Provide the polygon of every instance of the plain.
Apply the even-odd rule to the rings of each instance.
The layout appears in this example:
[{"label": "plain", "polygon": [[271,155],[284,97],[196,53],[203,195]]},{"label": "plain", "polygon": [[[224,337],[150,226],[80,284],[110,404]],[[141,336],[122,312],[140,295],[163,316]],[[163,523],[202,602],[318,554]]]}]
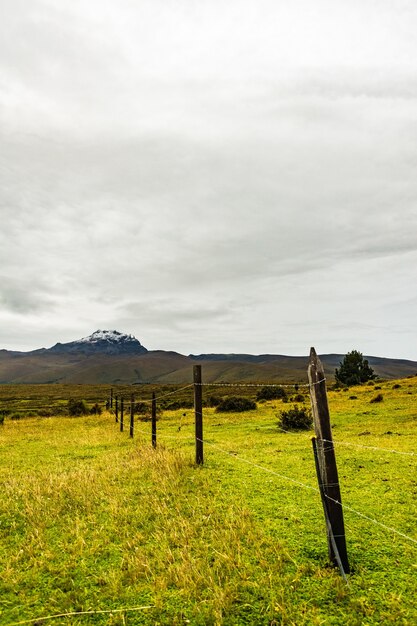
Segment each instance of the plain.
[{"label": "plain", "polygon": [[[116,425],[113,413],[75,418],[61,416],[6,419],[0,429],[0,565],[0,624],[181,625],[304,625],[335,624],[366,625],[386,623],[409,625],[417,623],[415,599],[417,568],[416,498],[417,492],[417,377],[328,392],[345,515],[348,549],[352,571],[347,584],[327,562],[327,543],[310,439],[313,432],[282,432],[277,426],[278,414],[286,406],[279,400],[258,403],[257,410],[239,414],[216,413],[213,408],[204,408],[204,466],[194,464],[194,422],[192,409],[165,410],[158,422],[157,447],[152,449],[150,423],[137,421],[133,440]],[[3,401],[15,399],[25,395],[25,386],[3,388]],[[79,385],[72,389],[76,395],[93,392]],[[51,406],[56,385],[49,386]],[[192,397],[192,388],[180,393]],[[380,393],[383,401],[371,402]],[[103,400],[109,389],[102,387]]]}]

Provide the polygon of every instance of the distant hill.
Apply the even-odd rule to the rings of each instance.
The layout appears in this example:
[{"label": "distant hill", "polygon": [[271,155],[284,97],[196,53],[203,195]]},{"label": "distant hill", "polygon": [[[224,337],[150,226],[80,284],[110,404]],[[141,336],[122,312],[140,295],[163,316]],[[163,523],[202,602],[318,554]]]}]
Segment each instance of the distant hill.
[{"label": "distant hill", "polygon": [[[238,354],[203,354],[186,356],[172,351],[148,351],[135,337],[116,331],[98,331],[85,338],[64,344],[57,342],[52,348],[23,352],[0,350],[0,384],[38,383],[105,384],[185,383],[192,382],[192,367],[199,362],[203,367],[203,382],[304,382],[307,378],[308,356],[262,355]],[[399,378],[417,374],[417,362],[411,361],[367,356],[368,361],[378,375],[383,378]],[[333,378],[335,369],[343,358],[341,354],[320,355],[328,379]]]}]

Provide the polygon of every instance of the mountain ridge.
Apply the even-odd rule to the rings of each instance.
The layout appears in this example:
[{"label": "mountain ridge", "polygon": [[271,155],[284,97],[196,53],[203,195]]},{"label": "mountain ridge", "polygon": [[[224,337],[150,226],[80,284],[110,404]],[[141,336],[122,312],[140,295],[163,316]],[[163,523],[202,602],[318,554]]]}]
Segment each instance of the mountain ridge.
[{"label": "mountain ridge", "polygon": [[[193,365],[200,363],[203,367],[203,382],[306,382],[307,376],[308,356],[295,356],[267,354],[255,355],[243,353],[211,353],[186,356],[174,351],[148,350],[132,335],[115,331],[98,330],[87,337],[67,343],[58,343],[51,347],[27,352],[0,350],[0,384],[75,383],[100,384],[143,384],[147,383],[176,384],[193,382]],[[366,356],[372,368],[381,378],[400,378],[417,374],[417,362],[405,359],[391,359],[382,357]],[[343,354],[320,354],[327,379],[333,379],[335,369],[343,358]]]}]

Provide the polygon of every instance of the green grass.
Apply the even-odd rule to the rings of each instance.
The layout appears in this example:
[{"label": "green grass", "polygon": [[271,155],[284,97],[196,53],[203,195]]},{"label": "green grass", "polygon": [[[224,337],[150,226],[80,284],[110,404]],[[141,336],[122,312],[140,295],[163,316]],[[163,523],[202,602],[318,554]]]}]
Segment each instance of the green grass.
[{"label": "green grass", "polygon": [[[158,447],[152,450],[150,424],[137,422],[134,440],[121,433],[111,414],[78,418],[57,417],[10,420],[7,416],[0,431],[0,624],[8,625],[56,614],[100,610],[111,612],[63,617],[37,624],[154,625],[227,625],[416,624],[415,583],[417,572],[417,544],[345,510],[349,559],[353,570],[347,586],[337,572],[328,566],[325,530],[309,433],[284,433],[277,428],[277,413],[290,405],[277,400],[258,404],[258,410],[240,414],[222,414],[204,408],[205,466],[195,467],[193,410],[166,411],[158,422]],[[393,380],[376,390],[370,385],[328,394],[344,504],[416,540],[417,458],[373,448],[417,453],[417,377],[398,381],[401,387],[393,390]],[[7,389],[8,397],[23,395],[21,386]],[[86,387],[68,390],[90,400]],[[60,392],[45,386],[45,399]],[[377,393],[383,393],[382,403],[369,402]],[[136,607],[152,607],[133,611],[116,611]]]}]

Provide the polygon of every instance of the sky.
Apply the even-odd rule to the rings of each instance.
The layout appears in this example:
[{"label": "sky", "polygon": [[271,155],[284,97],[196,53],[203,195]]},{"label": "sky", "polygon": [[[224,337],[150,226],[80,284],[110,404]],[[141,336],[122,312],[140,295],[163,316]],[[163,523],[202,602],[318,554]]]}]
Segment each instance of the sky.
[{"label": "sky", "polygon": [[84,337],[98,329],[114,329],[135,335],[145,347],[195,354],[212,352],[305,355],[313,345],[319,353],[345,353],[355,348],[367,355],[417,360],[416,322],[417,318],[417,2],[407,0],[159,0],[0,0],[0,348],[26,351]]}]

